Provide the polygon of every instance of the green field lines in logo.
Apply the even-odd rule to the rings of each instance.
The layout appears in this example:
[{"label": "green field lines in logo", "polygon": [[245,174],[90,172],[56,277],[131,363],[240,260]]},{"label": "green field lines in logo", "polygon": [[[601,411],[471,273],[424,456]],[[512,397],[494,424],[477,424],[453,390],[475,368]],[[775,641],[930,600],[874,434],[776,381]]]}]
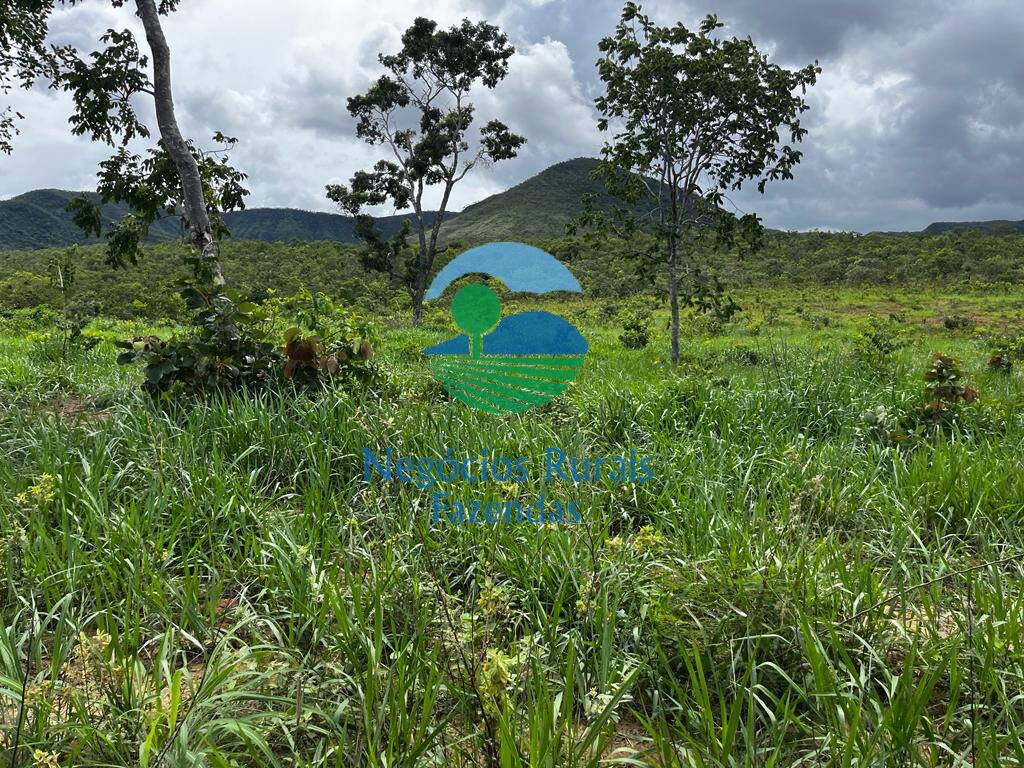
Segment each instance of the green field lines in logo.
[{"label": "green field lines in logo", "polygon": [[470,406],[492,412],[520,412],[546,403],[563,392],[576,375],[584,360],[584,356],[515,356],[489,355],[477,357],[451,355],[437,357],[430,362],[435,376],[453,396]]}]

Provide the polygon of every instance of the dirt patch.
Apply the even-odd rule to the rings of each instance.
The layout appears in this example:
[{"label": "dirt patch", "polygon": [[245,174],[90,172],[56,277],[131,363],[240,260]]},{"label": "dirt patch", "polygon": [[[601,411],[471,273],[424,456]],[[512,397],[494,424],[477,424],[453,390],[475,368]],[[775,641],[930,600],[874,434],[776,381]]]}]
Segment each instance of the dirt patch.
[{"label": "dirt patch", "polygon": [[109,410],[98,405],[95,401],[74,395],[63,397],[57,397],[44,402],[38,409],[39,415],[52,415],[63,421],[74,423],[90,422],[99,423],[105,423],[110,420],[111,414]]},{"label": "dirt patch", "polygon": [[605,750],[602,756],[605,760],[628,760],[646,765],[658,766],[660,763],[654,760],[652,740],[645,727],[629,712],[623,714],[615,724],[613,736],[611,742]]}]

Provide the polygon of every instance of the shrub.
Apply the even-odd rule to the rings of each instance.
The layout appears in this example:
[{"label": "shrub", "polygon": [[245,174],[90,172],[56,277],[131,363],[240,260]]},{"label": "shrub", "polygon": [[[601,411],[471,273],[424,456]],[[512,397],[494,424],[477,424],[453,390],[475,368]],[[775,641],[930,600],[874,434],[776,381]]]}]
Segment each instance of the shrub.
[{"label": "shrub", "polygon": [[739,365],[746,366],[755,366],[759,365],[761,361],[760,356],[757,351],[751,348],[743,346],[736,346],[732,353],[733,358]]},{"label": "shrub", "polygon": [[649,328],[650,314],[642,312],[636,312],[629,317],[623,326],[623,330],[619,337],[620,341],[626,349],[641,349],[647,346],[650,340],[650,333]]},{"label": "shrub", "polygon": [[1024,336],[1012,336],[1005,334],[990,336],[987,340],[991,355],[988,364],[990,369],[1003,373],[1010,373],[1014,361],[1024,360]]},{"label": "shrub", "polygon": [[926,400],[917,410],[918,424],[928,428],[947,428],[953,426],[957,421],[963,406],[972,404],[978,397],[978,392],[962,383],[963,375],[958,362],[953,358],[941,353],[934,353],[932,357],[932,361],[924,375],[926,386]]},{"label": "shrub", "polygon": [[974,330],[976,323],[974,319],[970,317],[958,315],[951,315],[943,318],[943,325],[947,330],[954,331],[964,331],[968,332]]},{"label": "shrub", "polygon": [[269,316],[254,303],[239,301],[236,292],[227,290],[208,296],[191,287],[181,293],[189,307],[197,310],[191,333],[177,335],[166,341],[153,337],[137,337],[131,342],[122,342],[117,345],[127,350],[118,357],[118,364],[145,363],[144,390],[153,396],[165,393],[199,394],[222,389],[255,388],[273,379],[280,366],[281,355],[271,341]]},{"label": "shrub", "polygon": [[1005,353],[997,353],[989,357],[988,364],[989,369],[1002,374],[1011,374],[1013,364],[1009,355]]},{"label": "shrub", "polygon": [[59,299],[57,293],[46,276],[24,271],[18,271],[5,278],[0,280],[0,308],[10,310],[30,308],[42,305],[56,305]]},{"label": "shrub", "polygon": [[885,319],[870,317],[855,339],[854,344],[854,354],[861,360],[878,369],[883,369],[888,366],[894,353],[905,345],[901,323],[892,317]]},{"label": "shrub", "polygon": [[51,329],[57,326],[61,320],[61,314],[55,309],[47,305],[39,305],[34,307],[9,310],[0,310],[0,328],[3,332],[18,336],[25,335],[30,332],[42,329]]},{"label": "shrub", "polygon": [[355,313],[324,297],[304,292],[289,302],[298,308],[299,325],[284,331],[282,343],[273,329],[284,304],[272,299],[264,306],[241,300],[236,291],[226,290],[207,296],[194,288],[187,288],[182,294],[189,306],[197,310],[193,332],[164,341],[155,337],[141,337],[118,345],[128,350],[117,358],[120,365],[141,361],[146,364],[146,380],[142,387],[151,394],[176,393],[200,394],[214,390],[257,389],[277,380],[288,380],[307,386],[322,380],[367,380],[373,376],[374,347],[369,326]]},{"label": "shrub", "polygon": [[813,330],[821,330],[827,327],[831,324],[831,319],[829,316],[822,314],[812,314],[810,313],[803,316],[808,325]]},{"label": "shrub", "polygon": [[862,436],[885,442],[896,442],[907,437],[899,428],[899,416],[884,405],[880,405],[862,412],[857,432]]}]

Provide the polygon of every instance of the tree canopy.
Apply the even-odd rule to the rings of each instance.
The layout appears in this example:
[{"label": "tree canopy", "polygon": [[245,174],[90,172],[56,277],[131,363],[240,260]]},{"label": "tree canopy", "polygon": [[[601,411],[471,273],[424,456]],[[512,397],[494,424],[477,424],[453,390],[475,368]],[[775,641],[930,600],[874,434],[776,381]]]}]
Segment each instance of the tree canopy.
[{"label": "tree canopy", "polygon": [[[379,61],[386,71],[366,92],[348,99],[348,110],[356,120],[356,134],[371,145],[384,145],[394,159],[379,160],[370,171],[357,171],[348,185],[328,185],[327,196],[351,214],[357,215],[363,207],[391,202],[396,210],[413,209],[418,248],[413,289],[413,320],[421,319],[423,296],[437,250],[437,239],[454,186],[480,162],[496,162],[514,157],[526,139],[511,132],[503,122],[493,119],[481,126],[474,144],[469,140],[475,109],[469,98],[474,85],[494,88],[508,73],[508,62],[515,50],[495,25],[466,21],[444,30],[431,20],[418,17],[402,36],[402,48],[395,54],[379,54]],[[430,187],[440,186],[441,198],[435,217],[425,217],[423,193]]]},{"label": "tree canopy", "polygon": [[626,216],[634,223],[639,206],[645,228],[656,232],[666,257],[672,313],[672,356],[678,360],[678,308],[681,289],[684,302],[717,301],[718,283],[702,279],[699,265],[684,257],[680,263],[679,244],[698,230],[713,231],[730,244],[739,235],[756,241],[761,227],[755,214],[738,217],[725,209],[727,194],[753,179],[762,193],[769,180],[790,178],[802,155],[794,146],[807,134],[798,117],[809,107],[802,96],[820,71],[816,63],[793,72],[770,62],[749,38],[719,39],[712,34],[722,25],[713,14],[706,17],[695,32],[681,23],[660,27],[633,2],[626,3],[613,35],[600,40],[597,68],[606,91],[595,102],[600,114],[599,129],[612,135],[604,146],[598,172],[614,194],[631,203]]}]

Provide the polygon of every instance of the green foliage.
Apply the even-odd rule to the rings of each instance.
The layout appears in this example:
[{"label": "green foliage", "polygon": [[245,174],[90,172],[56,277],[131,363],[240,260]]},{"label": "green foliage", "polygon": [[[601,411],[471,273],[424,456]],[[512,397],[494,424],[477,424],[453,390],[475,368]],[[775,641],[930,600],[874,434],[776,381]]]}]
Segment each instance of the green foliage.
[{"label": "green foliage", "polygon": [[[166,340],[150,335],[117,344],[126,350],[117,360],[125,365],[141,362],[146,366],[143,389],[152,395],[204,395],[226,391],[258,391],[283,380],[307,387],[322,382],[367,384],[377,372],[373,362],[375,334],[368,322],[353,311],[327,298],[304,291],[286,302],[273,297],[260,305],[243,299],[238,292],[230,289],[206,294],[189,287],[181,295],[195,315],[188,332]],[[293,317],[299,325],[280,330],[287,317]]]},{"label": "green foliage", "polygon": [[[614,34],[600,40],[597,66],[605,91],[595,102],[601,115],[597,127],[614,134],[602,149],[602,160],[596,172],[630,207],[616,212],[615,220],[633,234],[638,230],[653,232],[657,246],[646,253],[662,252],[667,270],[671,323],[671,353],[673,362],[679,362],[679,302],[730,317],[738,308],[727,300],[723,305],[721,285],[707,275],[693,252],[693,242],[711,237],[722,250],[758,248],[763,232],[756,214],[737,217],[723,208],[726,193],[753,179],[762,193],[769,180],[790,178],[802,154],[793,147],[807,134],[798,117],[809,108],[802,95],[821,71],[815,63],[795,72],[770,63],[749,38],[718,39],[711,34],[721,25],[713,14],[705,17],[696,33],[683,25],[659,26],[633,2],[626,2]],[[579,223],[604,228],[604,219],[587,209]],[[779,141],[783,130],[789,143]]]},{"label": "green foliage", "polygon": [[[56,70],[56,59],[46,41],[49,17],[54,3],[41,0],[8,0],[0,6],[0,96],[5,96],[15,87],[30,88],[38,78],[52,77]],[[13,138],[18,132],[16,122],[23,115],[12,111],[8,105],[0,104],[0,152],[10,154],[13,148]]]},{"label": "green foliage", "polygon": [[[104,231],[101,205],[88,196],[81,196],[70,201],[68,207],[76,224],[89,235],[107,239],[107,261],[113,266],[137,265],[142,252],[141,244],[148,239],[154,225],[176,215],[180,216],[183,231],[189,224],[181,210],[179,173],[170,154],[162,147],[149,150],[145,159],[122,148],[111,158],[101,163],[97,192],[102,204],[126,205],[130,211]],[[201,152],[189,141],[186,146],[196,161],[214,238],[221,239],[229,234],[223,220],[223,212],[244,207],[244,198],[249,192],[241,185],[247,176],[229,165],[227,152],[237,143],[236,139],[218,133],[213,140],[222,146],[218,153]],[[213,282],[212,266],[194,253],[185,258],[197,281],[203,284]]]},{"label": "green foliage", "polygon": [[376,335],[371,325],[356,312],[335,302],[327,297],[304,291],[287,304],[293,306],[299,326],[292,327],[284,332],[284,355],[287,360],[281,378],[309,385],[321,380],[348,380],[366,383],[377,373],[373,362]]},{"label": "green foliage", "polygon": [[[313,292],[329,294],[348,304],[365,309],[404,305],[382,275],[364,270],[357,247],[333,243],[319,243],[284,245],[228,240],[220,246],[220,257],[231,287],[243,295],[262,299],[271,292],[284,296],[295,296],[306,287]],[[134,318],[188,320],[189,314],[179,295],[182,285],[190,281],[190,271],[181,259],[182,245],[156,244],[144,246],[146,255],[135,267],[114,271],[106,264],[106,250],[99,246],[81,247],[76,263],[75,293],[80,301],[96,306],[101,314],[124,319]],[[42,303],[57,308],[61,298],[50,286],[46,275],[48,262],[63,251],[49,249],[33,251],[0,251],[0,286],[10,279],[11,292],[0,292],[0,309],[12,309],[22,305]]]},{"label": "green foliage", "polygon": [[[624,317],[646,307],[659,330],[668,313],[640,296],[606,312],[600,299],[540,298],[544,308],[579,320],[592,352],[567,394],[528,415],[498,418],[443,402],[417,350],[450,336],[450,326],[410,328],[376,315],[383,334],[372,358],[383,376],[373,388],[330,387],[315,397],[295,398],[290,384],[158,405],[136,392],[143,371],[115,364],[108,340],[129,331],[124,322],[93,323],[103,342],[65,363],[38,356],[23,309],[0,337],[0,481],[8,491],[0,500],[0,699],[6,716],[26,702],[18,764],[97,765],[177,765],[488,765],[603,766],[613,760],[670,766],[695,755],[706,765],[941,765],[950,753],[975,766],[1015,765],[1020,756],[1024,606],[1019,586],[1023,533],[1024,379],[980,374],[986,397],[964,404],[951,428],[907,430],[921,401],[951,381],[946,361],[934,381],[923,382],[918,362],[939,342],[958,364],[958,386],[988,358],[986,339],[947,333],[934,319],[948,313],[1018,322],[1020,293],[762,291],[737,297],[771,321],[756,338],[738,324],[682,339],[685,367],[666,368],[664,349],[623,350],[617,337]],[[445,449],[529,457],[527,484],[446,484],[439,489],[468,499],[529,501],[541,491],[578,500],[585,518],[576,526],[434,524],[430,520],[431,490],[396,482],[363,482],[363,450],[440,459]],[[544,482],[544,449],[550,445],[580,456],[615,456],[630,448],[653,457],[654,479],[634,485]],[[907,346],[884,383],[844,351],[867,315],[904,314]],[[311,295],[261,301],[275,332],[289,322],[325,338],[337,311]],[[0,742],[12,745],[18,719],[2,716]],[[805,316],[828,312],[828,328],[811,332]],[[133,326],[132,334],[165,338],[171,329]],[[42,310],[38,319],[55,328],[60,317]]]},{"label": "green foliage", "polygon": [[996,353],[991,356],[988,361],[988,368],[1002,374],[1008,375],[1012,372],[1013,362],[1009,355],[1001,353]]},{"label": "green foliage", "polygon": [[636,311],[626,319],[622,327],[622,333],[618,336],[619,340],[626,349],[642,349],[648,345],[650,338],[650,312]]},{"label": "green foliage", "polygon": [[187,288],[181,293],[186,304],[195,314],[190,332],[165,341],[155,337],[143,338],[120,344],[127,350],[119,356],[118,363],[124,365],[142,362],[145,366],[144,390],[154,396],[165,394],[194,396],[220,390],[259,389],[276,378],[280,369],[281,356],[272,339],[272,327],[268,313],[251,302],[241,301],[237,291],[227,290],[206,294],[195,288]]},{"label": "green foliage", "polygon": [[[358,171],[347,185],[328,185],[326,196],[354,216],[364,207],[390,202],[396,210],[414,209],[413,227],[419,238],[412,295],[413,321],[418,324],[422,318],[422,302],[435,257],[440,227],[453,188],[480,161],[491,163],[514,158],[526,139],[511,132],[503,122],[493,119],[481,126],[474,148],[467,137],[473,123],[474,107],[470,100],[472,89],[482,86],[491,90],[505,77],[514,49],[496,26],[484,22],[472,23],[468,19],[448,29],[438,29],[436,22],[419,16],[402,35],[402,47],[397,53],[378,56],[387,71],[366,92],[348,99],[348,110],[356,122],[356,135],[372,145],[386,145],[397,161],[379,160],[370,171]],[[420,203],[425,189],[441,185],[441,203],[437,213],[426,219]]]},{"label": "green foliage", "polygon": [[83,329],[96,313],[96,307],[77,302],[73,295],[78,257],[78,248],[73,246],[60,255],[54,255],[49,264],[49,278],[51,286],[61,295],[60,345],[60,355],[64,359],[70,350],[78,348],[89,350],[97,344],[98,340],[83,336]]},{"label": "green foliage", "polygon": [[897,316],[891,315],[887,318],[869,317],[854,340],[854,354],[861,361],[879,371],[886,370],[891,363],[894,354],[906,344],[903,324]]},{"label": "green foliage", "polygon": [[974,330],[976,326],[976,322],[973,318],[957,315],[943,317],[943,325],[947,330],[956,331],[964,331],[969,332]]},{"label": "green foliage", "polygon": [[18,270],[0,280],[0,300],[4,309],[25,309],[43,305],[54,306],[59,300],[50,281],[46,276],[32,272]]},{"label": "green foliage", "polygon": [[940,353],[934,353],[930,364],[924,375],[926,386],[926,401],[918,409],[918,423],[930,429],[938,428],[951,429],[962,415],[962,407],[973,403],[978,397],[978,391],[963,384],[964,375],[959,364],[953,357]]}]

